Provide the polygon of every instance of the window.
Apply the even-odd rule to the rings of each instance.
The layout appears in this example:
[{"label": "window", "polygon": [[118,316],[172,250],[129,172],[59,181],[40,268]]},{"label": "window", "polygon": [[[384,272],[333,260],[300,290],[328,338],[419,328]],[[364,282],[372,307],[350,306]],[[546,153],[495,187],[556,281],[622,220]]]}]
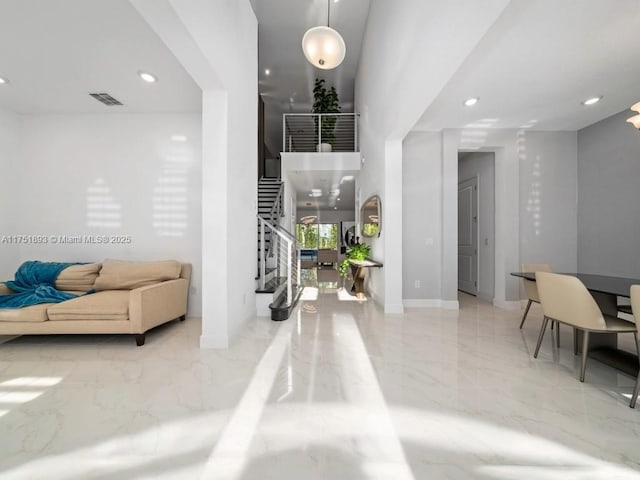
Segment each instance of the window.
[{"label": "window", "polygon": [[296,224],[296,236],[299,248],[304,249],[315,249],[322,248],[337,249],[338,245],[338,224]]}]

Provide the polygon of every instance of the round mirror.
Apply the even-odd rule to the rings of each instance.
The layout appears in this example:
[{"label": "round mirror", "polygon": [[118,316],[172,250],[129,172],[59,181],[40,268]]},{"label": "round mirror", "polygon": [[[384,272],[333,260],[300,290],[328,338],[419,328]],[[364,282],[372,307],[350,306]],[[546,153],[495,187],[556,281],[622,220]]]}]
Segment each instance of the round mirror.
[{"label": "round mirror", "polygon": [[344,237],[344,244],[349,247],[354,245],[355,243],[355,226],[350,226],[346,231]]},{"label": "round mirror", "polygon": [[375,237],[380,235],[381,227],[381,201],[379,195],[375,195],[370,197],[363,203],[360,214],[361,230],[361,234],[365,237]]}]

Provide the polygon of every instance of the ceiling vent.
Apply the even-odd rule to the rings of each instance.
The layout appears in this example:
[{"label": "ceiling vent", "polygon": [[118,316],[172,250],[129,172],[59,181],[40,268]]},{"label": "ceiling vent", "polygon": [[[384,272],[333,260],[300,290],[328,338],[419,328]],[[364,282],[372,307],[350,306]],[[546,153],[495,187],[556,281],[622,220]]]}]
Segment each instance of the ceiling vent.
[{"label": "ceiling vent", "polygon": [[124,105],[122,103],[107,93],[90,93],[89,95],[99,101],[108,106]]}]

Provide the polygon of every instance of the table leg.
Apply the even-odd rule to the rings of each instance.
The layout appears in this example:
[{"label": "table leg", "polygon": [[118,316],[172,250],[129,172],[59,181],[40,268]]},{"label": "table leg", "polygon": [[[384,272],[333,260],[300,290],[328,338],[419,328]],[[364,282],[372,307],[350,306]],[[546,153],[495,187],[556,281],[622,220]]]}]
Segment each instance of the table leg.
[{"label": "table leg", "polygon": [[351,291],[355,293],[356,297],[360,298],[364,298],[364,283],[366,271],[366,268],[361,267],[353,265],[351,265],[352,274],[354,283]]},{"label": "table leg", "polygon": [[[617,334],[601,333],[591,332],[589,336],[589,357],[606,364],[635,377],[638,371],[638,357],[633,353],[618,349]],[[598,292],[591,292],[599,307],[603,313],[617,317],[617,296]],[[580,351],[582,350],[582,344],[583,332],[578,330],[577,334],[578,340],[577,344]]]}]

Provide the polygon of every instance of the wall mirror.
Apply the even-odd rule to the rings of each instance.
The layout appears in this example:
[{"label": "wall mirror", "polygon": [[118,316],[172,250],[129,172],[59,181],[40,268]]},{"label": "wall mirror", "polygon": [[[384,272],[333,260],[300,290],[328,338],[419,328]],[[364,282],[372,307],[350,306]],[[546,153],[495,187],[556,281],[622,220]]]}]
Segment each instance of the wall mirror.
[{"label": "wall mirror", "polygon": [[365,237],[375,237],[380,235],[381,227],[381,201],[379,195],[374,195],[370,197],[363,203],[360,214],[361,230],[361,234]]}]

